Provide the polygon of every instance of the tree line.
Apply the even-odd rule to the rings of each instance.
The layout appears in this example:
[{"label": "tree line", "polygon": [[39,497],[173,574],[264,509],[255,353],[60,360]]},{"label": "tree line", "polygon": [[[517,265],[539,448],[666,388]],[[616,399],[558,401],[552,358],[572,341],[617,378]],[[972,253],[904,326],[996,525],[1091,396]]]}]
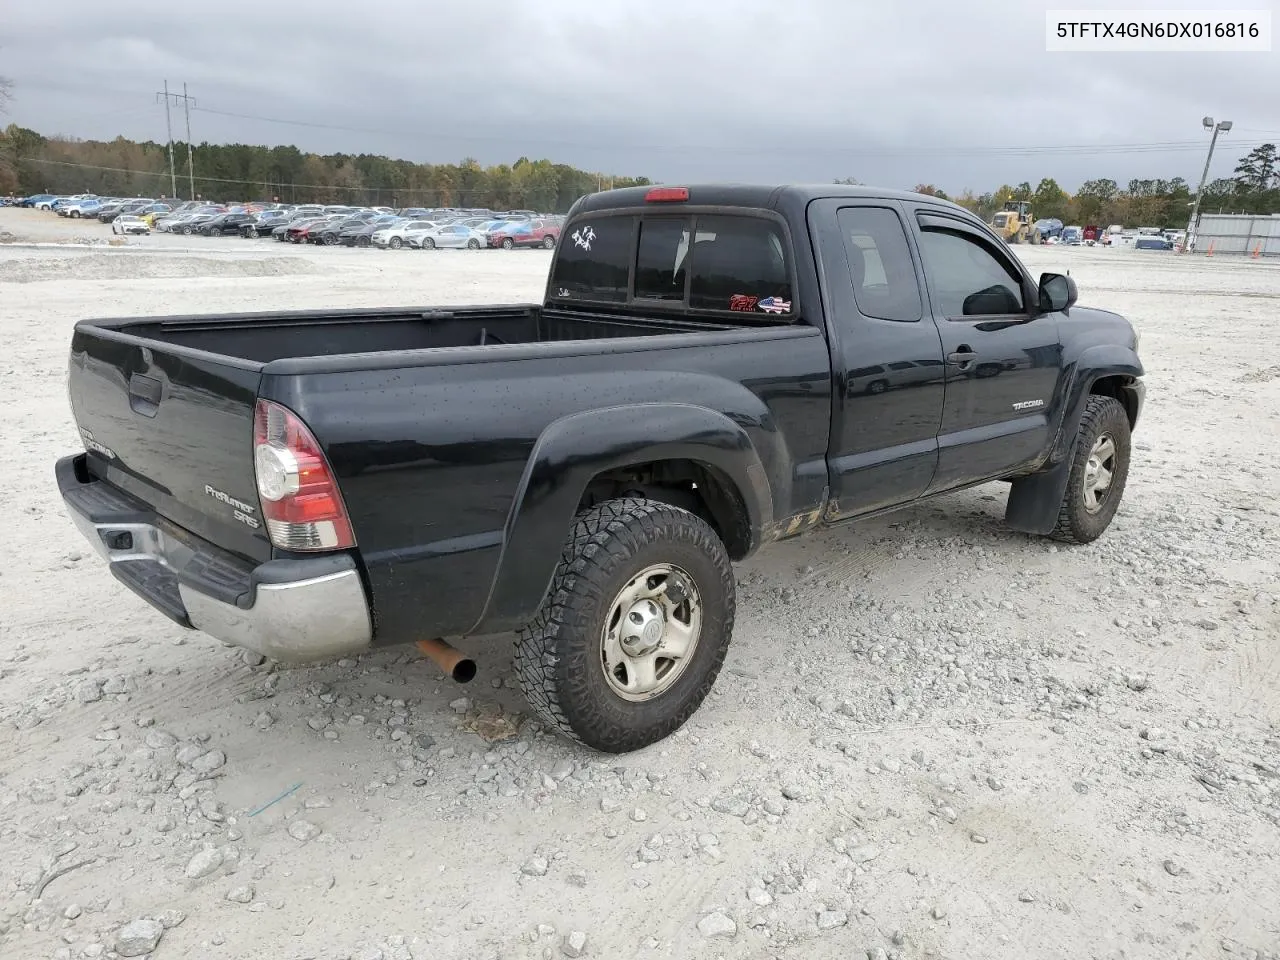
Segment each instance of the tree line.
[{"label": "tree line", "polygon": [[[976,194],[971,189],[951,197],[931,184],[916,184],[915,191],[954,201],[986,220],[1007,202],[1028,200],[1036,218],[1058,218],[1065,223],[1185,228],[1190,215],[1195,190],[1181,177],[1167,179],[1131,179],[1125,187],[1110,179],[1087,180],[1073,195],[1062,189],[1053,178],[1043,179],[1033,188],[1030,182],[1002,186],[993,192]],[[1201,213],[1237,213],[1261,215],[1280,213],[1280,158],[1275,144],[1261,144],[1240,160],[1231,176],[1207,182],[1201,204]]]},{"label": "tree line", "polygon": [[470,157],[457,164],[421,164],[369,154],[319,154],[304,152],[295,147],[200,143],[193,146],[194,185],[188,177],[187,144],[175,141],[173,148],[175,178],[171,180],[167,144],[118,137],[108,142],[44,136],[35,131],[10,124],[0,135],[0,194],[87,193],[106,195],[190,198],[191,192],[203,199],[364,205],[470,207],[565,212],[579,196],[606,188],[649,184],[646,178],[597,174],[547,160],[518,159],[515,163],[484,167]]},{"label": "tree line", "polygon": [[[204,199],[409,206],[460,206],[564,212],[581,195],[602,189],[651,183],[646,177],[601,175],[545,160],[518,159],[515,163],[484,167],[472,158],[457,164],[421,164],[369,154],[314,154],[293,147],[203,143],[194,146],[194,194]],[[67,193],[87,192],[108,195],[189,197],[193,190],[187,175],[187,144],[174,143],[175,191],[166,144],[118,137],[108,142],[48,136],[11,124],[0,133],[0,194]],[[932,184],[916,184],[915,191],[956,201],[986,220],[1010,200],[1030,200],[1036,218],[1058,218],[1065,222],[1173,227],[1185,226],[1194,196],[1191,186],[1182,178],[1132,180],[1123,186],[1110,179],[1090,179],[1072,194],[1048,177],[1033,187],[1029,181],[979,194],[967,189],[952,197]],[[1275,144],[1263,144],[1238,161],[1232,176],[1207,183],[1201,212],[1280,213],[1280,162]],[[8,90],[0,79],[0,109]]]}]

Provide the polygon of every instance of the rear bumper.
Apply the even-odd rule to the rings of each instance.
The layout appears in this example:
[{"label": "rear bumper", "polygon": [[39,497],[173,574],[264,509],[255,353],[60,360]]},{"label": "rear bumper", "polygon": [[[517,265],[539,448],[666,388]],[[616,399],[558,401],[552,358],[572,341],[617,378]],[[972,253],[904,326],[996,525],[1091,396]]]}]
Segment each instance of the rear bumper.
[{"label": "rear bumper", "polygon": [[176,623],[286,663],[303,663],[366,651],[372,640],[372,623],[365,589],[354,560],[344,553],[300,559],[281,559],[255,565],[198,538],[159,517],[151,508],[116,488],[87,474],[84,454],[60,458],[55,469],[59,489],[71,519],[120,581]]}]

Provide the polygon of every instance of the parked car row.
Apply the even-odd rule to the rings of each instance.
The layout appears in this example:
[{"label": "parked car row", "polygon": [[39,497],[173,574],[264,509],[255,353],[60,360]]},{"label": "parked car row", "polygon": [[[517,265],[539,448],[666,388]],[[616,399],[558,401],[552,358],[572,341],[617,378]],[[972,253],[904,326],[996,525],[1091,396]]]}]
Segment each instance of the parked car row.
[{"label": "parked car row", "polygon": [[241,226],[240,233],[247,238],[267,236],[282,242],[369,247],[398,250],[407,248],[425,250],[454,248],[467,249],[533,247],[554,248],[561,230],[562,218],[553,216],[529,217],[525,214],[491,214],[440,213],[417,216],[405,213],[385,214],[372,209],[353,212],[328,213],[306,210],[287,212],[263,211]]},{"label": "parked car row", "polygon": [[165,199],[97,197],[89,194],[63,197],[43,194],[17,200],[17,205],[47,210],[72,218],[93,218],[112,225],[114,233],[172,233],[188,236],[238,236],[248,239],[269,237],[284,242],[390,249],[513,249],[519,247],[555,248],[564,217],[523,210],[496,212],[486,209],[357,207],[341,205],[290,205],[274,203],[223,204],[196,200],[180,202]]}]

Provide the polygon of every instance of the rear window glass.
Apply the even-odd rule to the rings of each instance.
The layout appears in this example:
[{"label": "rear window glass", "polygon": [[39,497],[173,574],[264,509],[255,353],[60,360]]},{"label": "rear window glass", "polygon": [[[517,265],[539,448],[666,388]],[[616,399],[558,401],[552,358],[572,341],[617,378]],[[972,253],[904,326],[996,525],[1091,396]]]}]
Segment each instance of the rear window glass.
[{"label": "rear window glass", "polygon": [[641,222],[635,280],[635,297],[640,298],[679,301],[684,299],[686,275],[684,260],[687,253],[689,233],[688,218],[675,219],[647,219]]},{"label": "rear window glass", "polygon": [[572,230],[561,241],[552,282],[557,296],[584,295],[594,300],[626,301],[633,234],[632,218],[615,216],[596,219],[585,218],[576,222]]},{"label": "rear window glass", "polygon": [[689,306],[693,308],[790,315],[792,311],[792,294],[783,238],[779,227],[761,218],[728,216],[722,217],[698,216],[696,220],[696,234],[689,259],[691,278]]}]

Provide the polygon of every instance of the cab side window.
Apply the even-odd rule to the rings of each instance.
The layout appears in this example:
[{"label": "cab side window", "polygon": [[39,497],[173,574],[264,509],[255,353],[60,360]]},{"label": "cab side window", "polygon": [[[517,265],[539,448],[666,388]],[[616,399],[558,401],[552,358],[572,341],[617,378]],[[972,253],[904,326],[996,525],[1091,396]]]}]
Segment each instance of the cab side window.
[{"label": "cab side window", "polygon": [[916,322],[922,318],[922,304],[919,287],[904,228],[896,213],[886,207],[845,207],[838,212],[837,218],[843,235],[856,304],[863,316],[898,322]]}]

